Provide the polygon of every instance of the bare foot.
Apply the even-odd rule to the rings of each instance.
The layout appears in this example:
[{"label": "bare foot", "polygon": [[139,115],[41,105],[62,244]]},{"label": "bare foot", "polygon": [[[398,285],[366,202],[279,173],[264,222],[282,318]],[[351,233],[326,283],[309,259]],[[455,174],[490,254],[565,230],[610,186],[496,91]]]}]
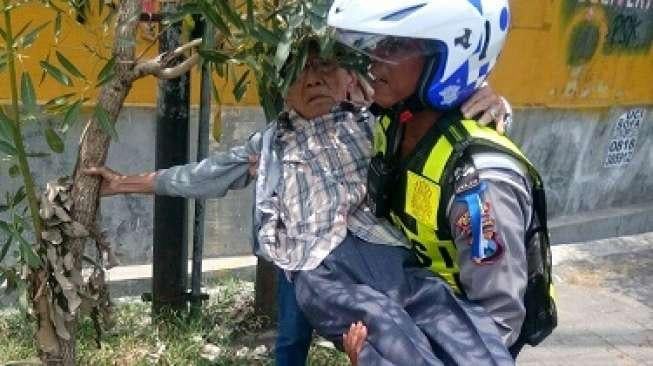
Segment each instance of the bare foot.
[{"label": "bare foot", "polygon": [[343,347],[349,358],[352,366],[358,366],[358,356],[361,351],[367,336],[367,328],[360,321],[356,323],[352,323],[348,332],[343,335]]}]

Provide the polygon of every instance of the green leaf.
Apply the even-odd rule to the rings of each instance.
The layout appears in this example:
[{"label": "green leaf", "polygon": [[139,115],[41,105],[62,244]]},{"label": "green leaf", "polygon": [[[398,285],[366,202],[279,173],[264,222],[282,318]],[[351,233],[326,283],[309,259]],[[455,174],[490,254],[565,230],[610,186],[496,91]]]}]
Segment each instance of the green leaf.
[{"label": "green leaf", "polygon": [[50,75],[60,83],[66,86],[72,86],[73,84],[69,77],[64,73],[57,68],[46,61],[40,61],[41,67]]},{"label": "green leaf", "polygon": [[233,94],[236,100],[236,101],[240,102],[246,90],[247,84],[247,78],[250,72],[250,70],[246,70],[248,71],[244,72],[240,79],[238,80],[233,89]]},{"label": "green leaf", "polygon": [[5,69],[8,63],[7,56],[8,55],[4,52],[0,52],[0,74]]},{"label": "green leaf", "polygon": [[19,165],[13,165],[9,168],[8,172],[10,177],[12,177],[12,178],[17,176],[20,174],[20,170],[18,166]]},{"label": "green leaf", "polygon": [[9,141],[13,141],[13,122],[9,117],[5,115],[4,111],[0,107],[0,140]]},{"label": "green leaf", "polygon": [[46,6],[50,8],[56,12],[60,14],[65,13],[64,10],[55,5],[51,0],[45,0]]},{"label": "green leaf", "polygon": [[71,74],[79,78],[86,79],[86,78],[73,63],[68,60],[64,55],[57,51],[56,50],[56,55],[58,60],[63,67]]},{"label": "green leaf", "polygon": [[[41,76],[39,83],[39,86],[41,86],[45,80],[47,75],[47,73],[45,69],[42,69]],[[46,56],[45,61],[49,62],[49,61],[51,54],[49,50],[48,53]]]},{"label": "green leaf", "polygon": [[221,32],[226,36],[230,36],[231,34],[230,30],[227,24],[223,18],[215,10],[214,5],[210,4],[203,0],[198,1],[199,9],[206,18]]},{"label": "green leaf", "polygon": [[228,55],[220,51],[215,50],[203,49],[199,49],[198,52],[202,58],[203,58],[217,64],[223,63],[229,60],[230,58]]},{"label": "green leaf", "polygon": [[251,26],[252,25],[255,23],[254,14],[254,1],[252,0],[246,0],[246,3],[247,19]]},{"label": "green leaf", "polygon": [[62,140],[55,131],[51,128],[46,128],[44,132],[46,139],[47,142],[52,151],[56,153],[62,153],[64,150],[64,144]]},{"label": "green leaf", "polygon": [[100,71],[98,74],[97,79],[97,85],[98,87],[104,84],[110,80],[115,76],[114,67],[116,62],[116,58],[115,56],[108,60],[108,61]]},{"label": "green leaf", "polygon": [[26,157],[33,158],[41,158],[50,156],[51,154],[44,152],[28,152],[30,151],[26,152]]},{"label": "green leaf", "polygon": [[221,13],[225,15],[230,22],[240,30],[245,30],[246,28],[240,16],[231,6],[228,1],[224,0],[216,0],[215,2],[217,6],[221,11]]},{"label": "green leaf", "polygon": [[9,43],[9,39],[8,36],[5,31],[1,28],[0,29],[0,36],[2,37],[6,44]]},{"label": "green leaf", "polygon": [[61,33],[62,17],[61,12],[57,12],[57,13],[55,17],[54,30],[54,34],[55,38],[58,38],[59,37]]},{"label": "green leaf", "polygon": [[267,44],[271,46],[277,46],[281,41],[281,37],[259,24],[257,24],[252,27],[251,32],[252,36],[257,40],[263,43]]},{"label": "green leaf", "polygon": [[261,96],[261,103],[263,107],[266,118],[268,121],[272,121],[278,114],[278,112],[274,106],[274,104],[269,93],[262,93]]},{"label": "green leaf", "polygon": [[59,108],[63,106],[66,106],[70,98],[71,98],[77,94],[75,93],[67,93],[53,98],[44,104],[44,108],[52,110]]},{"label": "green leaf", "polygon": [[37,39],[38,35],[50,22],[51,21],[49,21],[42,24],[23,36],[17,39],[16,45],[19,47],[25,48],[31,46],[33,42]]},{"label": "green leaf", "polygon": [[32,21],[30,20],[14,35],[14,39],[16,39],[20,38],[30,25],[31,25]]},{"label": "green leaf", "polygon": [[[5,234],[9,235],[13,232],[12,231],[9,224],[7,222],[0,220],[0,232],[4,232]],[[0,261],[1,263],[1,258]]]},{"label": "green leaf", "polygon": [[27,110],[29,112],[34,112],[37,108],[35,91],[32,82],[31,78],[29,74],[24,71],[21,76],[21,98],[23,105]]},{"label": "green leaf", "polygon": [[213,63],[216,74],[221,78],[224,78],[225,72],[225,64],[219,64]]},{"label": "green leaf", "polygon": [[[0,252],[0,263],[4,260],[13,240],[12,236],[9,234],[7,239],[4,243]],[[0,284],[4,281],[0,280]]]},{"label": "green leaf", "polygon": [[31,244],[24,239],[21,234],[15,234],[14,237],[19,243],[20,251],[22,260],[32,268],[37,268],[41,266],[41,260],[35,253]]},{"label": "green leaf", "polygon": [[66,112],[63,122],[63,128],[64,132],[68,130],[70,126],[74,125],[79,117],[80,112],[83,100],[79,100],[71,105]]},{"label": "green leaf", "polygon": [[26,196],[25,191],[25,187],[21,186],[16,192],[13,197],[12,199],[11,206],[15,207],[19,204],[24,200]]},{"label": "green leaf", "polygon": [[17,152],[15,148],[11,143],[4,141],[0,141],[0,152],[4,153],[8,155],[16,156]]},{"label": "green leaf", "polygon": [[117,133],[115,129],[115,126],[111,123],[109,114],[102,106],[98,104],[95,109],[94,114],[99,124],[103,131],[113,138],[117,140],[118,138]]},{"label": "green leaf", "polygon": [[17,272],[14,268],[10,267],[10,268],[5,269],[3,274],[7,283],[5,293],[8,294],[15,290],[18,285],[19,281],[20,283],[20,278]]}]

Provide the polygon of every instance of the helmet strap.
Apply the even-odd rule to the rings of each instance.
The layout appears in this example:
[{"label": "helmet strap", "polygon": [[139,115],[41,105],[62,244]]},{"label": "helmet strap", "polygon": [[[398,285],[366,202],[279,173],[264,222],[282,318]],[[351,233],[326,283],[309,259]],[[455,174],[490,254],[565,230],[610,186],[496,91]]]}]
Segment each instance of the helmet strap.
[{"label": "helmet strap", "polygon": [[426,61],[420,77],[417,90],[415,95],[411,96],[411,98],[416,98],[420,101],[423,106],[430,106],[430,103],[428,101],[428,89],[434,75],[435,70],[440,58],[436,56],[430,56]]}]

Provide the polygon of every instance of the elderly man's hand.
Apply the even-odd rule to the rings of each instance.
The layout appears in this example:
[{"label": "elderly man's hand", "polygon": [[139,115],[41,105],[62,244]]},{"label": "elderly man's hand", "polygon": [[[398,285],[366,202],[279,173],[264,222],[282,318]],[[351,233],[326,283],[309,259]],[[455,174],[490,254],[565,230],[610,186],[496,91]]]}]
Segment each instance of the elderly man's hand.
[{"label": "elderly man's hand", "polygon": [[257,175],[259,161],[259,155],[250,155],[249,158],[249,166],[248,171],[251,177],[256,177]]},{"label": "elderly man's hand", "polygon": [[345,352],[350,360],[351,366],[358,366],[358,361],[359,355],[363,347],[367,337],[367,327],[360,321],[356,323],[352,323],[348,332],[343,335],[343,347]]},{"label": "elderly man's hand", "polygon": [[109,196],[118,194],[135,193],[140,193],[149,194],[154,193],[154,183],[156,175],[156,172],[145,173],[138,175],[133,175],[127,176],[112,170],[106,167],[103,166],[99,167],[92,167],[82,170],[85,175],[100,177],[102,179],[101,183],[100,192],[101,196]]},{"label": "elderly man's hand", "polygon": [[350,87],[348,91],[349,101],[355,105],[361,107],[367,107],[371,105],[374,99],[374,91],[368,81],[362,76],[354,74],[354,83]]},{"label": "elderly man's hand", "polygon": [[83,169],[83,173],[89,176],[93,176],[98,177],[102,179],[101,183],[100,194],[103,196],[109,196],[124,193],[121,189],[121,185],[122,181],[127,177],[115,171],[104,166],[100,167],[92,167],[85,169]]},{"label": "elderly man's hand", "polygon": [[478,123],[483,126],[487,125],[492,122],[496,122],[496,129],[499,134],[504,134],[508,125],[511,121],[511,112],[510,107],[504,98],[498,95],[489,85],[485,85],[476,91],[461,107],[461,111],[466,119],[473,118],[482,112],[482,116],[478,119]]}]

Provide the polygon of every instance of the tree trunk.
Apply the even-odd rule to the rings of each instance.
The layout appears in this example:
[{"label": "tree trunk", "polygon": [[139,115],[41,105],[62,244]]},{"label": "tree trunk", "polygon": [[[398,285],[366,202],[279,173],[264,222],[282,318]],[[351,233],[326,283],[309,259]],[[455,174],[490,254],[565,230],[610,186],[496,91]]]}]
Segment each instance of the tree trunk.
[{"label": "tree trunk", "polygon": [[278,307],[276,294],[278,285],[277,281],[278,271],[274,264],[259,257],[256,269],[255,292],[255,310],[256,314],[262,316],[272,324],[276,323],[277,319],[277,307]]},{"label": "tree trunk", "polygon": [[[102,87],[97,102],[101,106],[108,112],[110,123],[115,123],[125,99],[131,88],[133,80],[135,32],[141,10],[141,0],[121,0],[119,7],[113,54],[116,58],[115,77]],[[83,133],[74,175],[72,195],[73,200],[72,215],[73,219],[88,228],[95,228],[99,197],[100,179],[84,175],[81,170],[86,167],[104,165],[107,155],[110,141],[110,137],[100,126],[94,115],[88,121]],[[59,339],[59,355],[46,354],[44,360],[46,365],[63,365],[67,366],[75,364],[75,336],[76,320],[66,323],[66,328],[71,336],[69,340]],[[65,244],[73,254],[75,266],[81,270],[83,253],[86,239],[71,239]]]}]

